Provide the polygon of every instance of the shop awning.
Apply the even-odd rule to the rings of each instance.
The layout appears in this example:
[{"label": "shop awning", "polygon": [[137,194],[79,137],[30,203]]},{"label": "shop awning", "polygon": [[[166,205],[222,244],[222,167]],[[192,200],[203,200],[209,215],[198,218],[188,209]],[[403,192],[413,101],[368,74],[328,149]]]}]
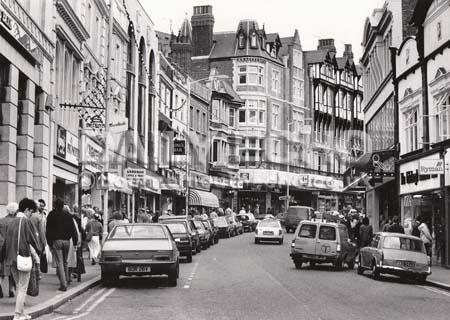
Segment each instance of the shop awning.
[{"label": "shop awning", "polygon": [[218,208],[219,206],[219,202],[217,196],[210,192],[198,190],[192,189],[194,190],[190,190],[189,195],[189,205],[194,206],[202,206],[207,207]]},{"label": "shop awning", "polygon": [[124,178],[111,173],[109,173],[108,176],[108,182],[109,190],[116,191],[124,193],[131,194],[133,193],[132,190],[129,185],[128,181]]}]

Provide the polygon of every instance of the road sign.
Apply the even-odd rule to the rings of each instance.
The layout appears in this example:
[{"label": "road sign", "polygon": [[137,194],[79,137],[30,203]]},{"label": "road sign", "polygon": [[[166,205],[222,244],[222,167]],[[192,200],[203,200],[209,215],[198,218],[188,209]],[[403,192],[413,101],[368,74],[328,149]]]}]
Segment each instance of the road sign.
[{"label": "road sign", "polygon": [[174,140],[174,155],[185,155],[185,140]]}]

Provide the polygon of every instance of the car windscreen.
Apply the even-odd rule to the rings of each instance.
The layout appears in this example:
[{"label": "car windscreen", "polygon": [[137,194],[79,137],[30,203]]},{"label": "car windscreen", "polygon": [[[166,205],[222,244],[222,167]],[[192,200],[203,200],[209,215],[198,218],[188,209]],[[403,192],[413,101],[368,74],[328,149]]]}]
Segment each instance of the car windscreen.
[{"label": "car windscreen", "polygon": [[315,238],[316,233],[317,229],[317,225],[311,224],[303,224],[300,229],[298,236],[298,237],[303,238]]},{"label": "car windscreen", "polygon": [[202,222],[200,221],[194,221],[194,223],[197,228],[198,229],[202,229],[204,230],[205,228]]},{"label": "car windscreen", "polygon": [[207,221],[201,221],[206,229],[210,229],[210,227]]},{"label": "car windscreen", "polygon": [[331,226],[320,226],[319,233],[319,239],[332,241],[336,240],[336,231],[335,227]]},{"label": "car windscreen", "polygon": [[249,217],[247,216],[241,215],[243,216],[236,216],[237,219],[241,221],[248,221],[249,219]]},{"label": "car windscreen", "polygon": [[418,239],[414,239],[403,237],[388,236],[384,238],[383,243],[383,248],[388,249],[393,249],[410,251],[421,252],[425,253],[425,249],[422,241]]},{"label": "car windscreen", "polygon": [[171,232],[171,233],[175,234],[176,233],[187,233],[185,225],[181,223],[166,223],[167,226]]},{"label": "car windscreen", "polygon": [[225,218],[219,218],[217,219],[216,219],[215,223],[216,223],[218,227],[227,227],[228,225],[228,224]]},{"label": "car windscreen", "polygon": [[266,221],[264,220],[259,223],[259,227],[275,228],[279,227],[279,222],[277,221]]},{"label": "car windscreen", "polygon": [[163,227],[159,225],[119,225],[114,229],[113,229],[108,239],[115,239],[113,240],[124,239],[167,239],[167,236],[163,229]]}]

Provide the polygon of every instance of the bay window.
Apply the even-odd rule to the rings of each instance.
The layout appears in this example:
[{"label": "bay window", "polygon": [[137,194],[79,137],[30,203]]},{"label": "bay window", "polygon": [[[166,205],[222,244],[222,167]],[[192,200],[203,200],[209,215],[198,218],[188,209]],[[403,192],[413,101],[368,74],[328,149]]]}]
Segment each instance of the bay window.
[{"label": "bay window", "polygon": [[239,84],[244,84],[257,85],[261,86],[263,85],[264,77],[264,68],[260,66],[254,65],[246,65],[238,67]]}]

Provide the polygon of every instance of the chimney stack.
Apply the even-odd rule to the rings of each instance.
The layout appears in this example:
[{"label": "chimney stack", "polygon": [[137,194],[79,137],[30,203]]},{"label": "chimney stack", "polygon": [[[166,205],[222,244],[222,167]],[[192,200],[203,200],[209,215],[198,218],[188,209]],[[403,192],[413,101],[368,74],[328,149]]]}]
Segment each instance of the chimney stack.
[{"label": "chimney stack", "polygon": [[193,56],[204,56],[209,55],[213,45],[213,36],[214,18],[211,5],[206,5],[202,6],[193,6],[193,14],[191,18],[192,36],[192,42]]},{"label": "chimney stack", "polygon": [[345,49],[343,55],[343,56],[348,58],[353,60],[354,56],[352,49],[352,45],[350,44],[345,44]]},{"label": "chimney stack", "polygon": [[332,52],[336,53],[336,48],[334,43],[334,39],[330,38],[328,39],[320,39],[319,42],[317,49],[318,50],[328,50]]}]

